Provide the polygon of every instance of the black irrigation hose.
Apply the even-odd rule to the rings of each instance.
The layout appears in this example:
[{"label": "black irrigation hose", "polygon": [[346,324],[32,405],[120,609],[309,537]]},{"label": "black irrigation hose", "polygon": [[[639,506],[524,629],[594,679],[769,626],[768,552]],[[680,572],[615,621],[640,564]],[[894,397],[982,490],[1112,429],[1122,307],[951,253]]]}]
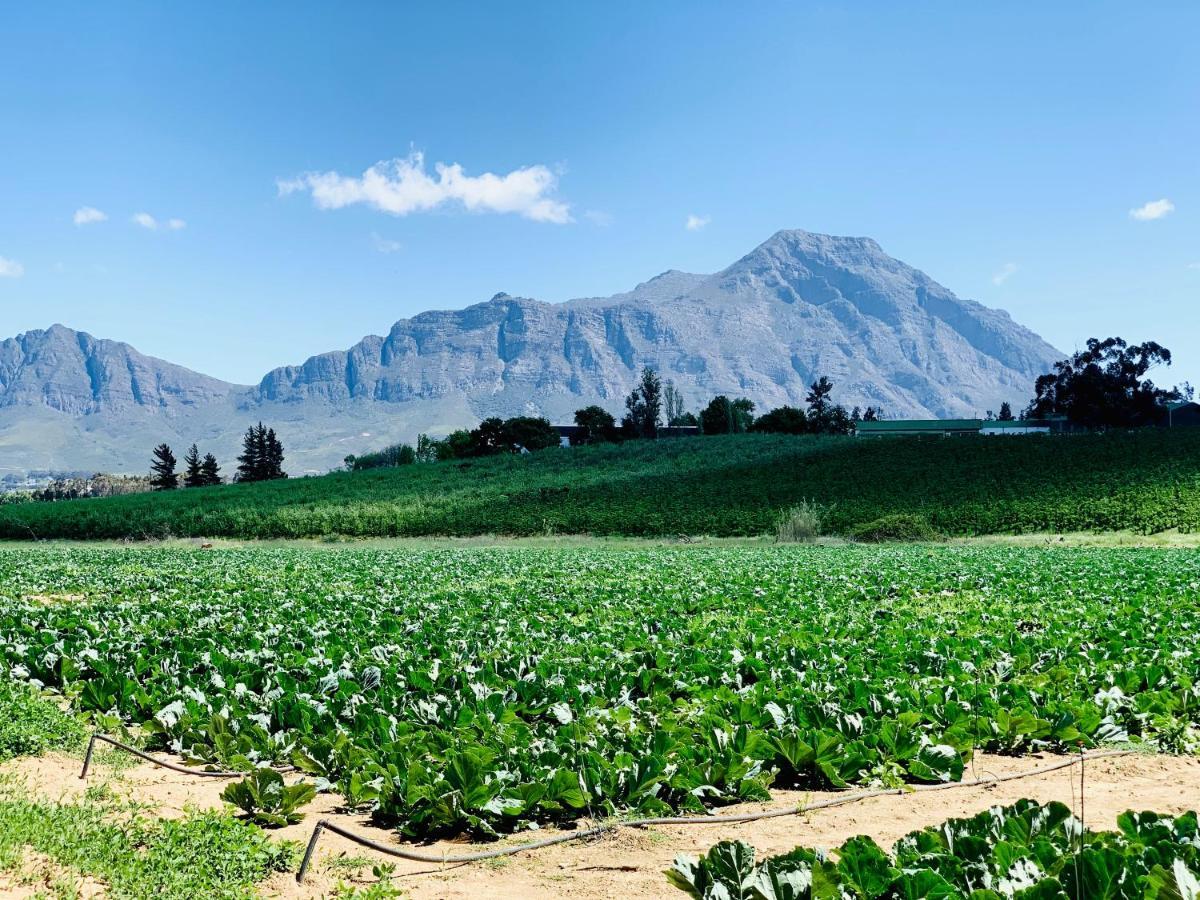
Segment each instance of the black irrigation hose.
[{"label": "black irrigation hose", "polygon": [[306,849],[296,881],[302,883],[309,867],[322,831],[327,830],[381,853],[411,861],[434,864],[454,864],[474,862],[506,856],[600,835],[621,827],[641,827],[653,825],[705,825],[749,822],[772,818],[801,814],[814,810],[825,809],[880,796],[995,784],[1044,774],[1080,764],[1084,761],[1133,754],[1132,750],[1096,752],[1023,772],[964,781],[871,790],[832,798],[814,803],[755,813],[694,817],[657,817],[618,821],[512,847],[455,856],[425,854],[387,845],[354,833],[325,819],[318,820]]},{"label": "black irrigation hose", "polygon": [[[182,766],[157,758],[108,736],[98,733],[94,733],[89,740],[80,776],[80,780],[87,777],[92,760],[96,741],[102,741],[128,753],[161,767],[183,774],[225,778],[244,777],[250,773],[242,772],[237,772],[206,770]],[[286,767],[274,770],[281,772],[293,771],[295,767]]]}]

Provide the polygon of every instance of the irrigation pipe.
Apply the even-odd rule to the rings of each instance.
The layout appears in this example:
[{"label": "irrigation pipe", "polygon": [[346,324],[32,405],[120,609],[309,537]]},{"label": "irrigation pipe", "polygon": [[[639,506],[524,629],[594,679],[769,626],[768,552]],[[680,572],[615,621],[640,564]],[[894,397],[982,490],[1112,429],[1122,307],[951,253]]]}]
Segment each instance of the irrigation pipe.
[{"label": "irrigation pipe", "polygon": [[813,803],[754,813],[684,817],[656,817],[617,821],[520,845],[455,856],[422,853],[384,844],[357,834],[326,819],[318,820],[308,843],[296,880],[303,883],[322,832],[327,830],[378,852],[411,861],[433,864],[457,864],[487,860],[597,836],[622,827],[642,827],[654,825],[704,825],[751,822],[766,819],[802,814],[810,811],[830,808],[881,796],[989,785],[1050,773],[1092,760],[1130,755],[1133,750],[1116,750],[1084,755],[1027,771],[963,781],[872,790],[840,796]]},{"label": "irrigation pipe", "polygon": [[[103,734],[93,733],[89,741],[79,779],[86,779],[92,762],[95,743],[101,741],[158,766],[183,774],[225,778],[244,777],[250,773],[237,771],[205,770],[178,765],[155,757]],[[294,767],[284,767],[274,771],[283,772],[294,771]]]}]

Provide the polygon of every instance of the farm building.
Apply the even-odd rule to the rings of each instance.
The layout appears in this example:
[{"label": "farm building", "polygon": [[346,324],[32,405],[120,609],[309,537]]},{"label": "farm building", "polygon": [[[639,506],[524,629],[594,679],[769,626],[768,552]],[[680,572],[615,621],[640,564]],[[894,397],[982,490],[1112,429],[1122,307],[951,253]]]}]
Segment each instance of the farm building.
[{"label": "farm building", "polygon": [[907,420],[895,419],[892,420],[864,421],[856,423],[856,435],[864,437],[902,436],[951,436],[976,435],[980,433],[985,421],[981,419],[951,419]]},{"label": "farm building", "polygon": [[1182,426],[1195,427],[1200,426],[1200,403],[1186,400],[1166,404],[1164,418],[1162,424],[1166,427],[1178,427]]},{"label": "farm building", "polygon": [[[561,446],[566,447],[578,443],[586,437],[586,429],[577,425],[553,425],[552,427],[559,436]],[[661,426],[658,430],[658,438],[671,438],[693,436],[700,435],[700,430],[698,426]]]}]

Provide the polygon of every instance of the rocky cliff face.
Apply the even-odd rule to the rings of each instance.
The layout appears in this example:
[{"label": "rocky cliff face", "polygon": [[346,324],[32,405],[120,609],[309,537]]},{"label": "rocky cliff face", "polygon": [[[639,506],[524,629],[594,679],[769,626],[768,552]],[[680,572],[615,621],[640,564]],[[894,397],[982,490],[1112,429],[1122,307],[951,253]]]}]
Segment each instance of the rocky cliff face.
[{"label": "rocky cliff face", "polygon": [[673,380],[691,402],[700,403],[720,392],[747,395],[762,407],[801,402],[809,383],[822,373],[835,379],[839,401],[849,404],[883,404],[892,415],[958,416],[1025,399],[1036,376],[1061,354],[1002,312],[959,298],[922,273],[886,255],[874,240],[783,231],[726,269],[710,277],[669,271],[623,295],[550,304],[501,294],[465,310],[427,313],[396,323],[386,337],[369,337],[347,351],[316,356],[302,365],[273,370],[257,388],[259,400],[293,402],[407,401],[463,393],[480,413],[523,407],[545,411],[597,402],[614,408],[632,385],[641,366],[648,363]]},{"label": "rocky cliff face", "polygon": [[[763,410],[785,403],[801,404],[809,382],[824,374],[836,382],[835,399],[848,405],[882,405],[891,416],[966,416],[1030,397],[1033,380],[1062,354],[1004,313],[958,297],[917,270],[889,256],[872,240],[784,230],[729,267],[711,276],[669,271],[624,294],[552,304],[502,294],[463,310],[428,312],[396,323],[386,336],[369,336],[354,346],[272,371],[254,388],[241,388],[141,355],[125,344],[95,339],[59,326],[0,342],[0,437],[27,468],[45,468],[47,457],[113,470],[141,471],[155,427],[188,442],[203,439],[230,455],[247,423],[261,418],[277,423],[296,471],[323,471],[351,452],[471,424],[486,415],[542,414],[563,422],[580,406],[597,403],[617,412],[644,364],[673,380],[694,408],[718,393],[748,396]],[[85,429],[90,449],[75,453],[60,446],[72,430]]]},{"label": "rocky cliff face", "polygon": [[136,410],[179,412],[200,407],[226,398],[239,387],[142,354],[125,344],[96,337],[55,324],[48,329],[31,331],[0,342],[0,407],[43,407],[72,416],[127,413]]}]

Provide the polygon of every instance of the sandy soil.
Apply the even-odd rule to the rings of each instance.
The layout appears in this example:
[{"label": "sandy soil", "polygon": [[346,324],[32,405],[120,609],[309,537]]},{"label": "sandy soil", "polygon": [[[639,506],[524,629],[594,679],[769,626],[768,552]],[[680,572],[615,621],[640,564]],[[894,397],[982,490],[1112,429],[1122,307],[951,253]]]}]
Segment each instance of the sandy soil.
[{"label": "sandy soil", "polygon": [[[831,847],[856,834],[867,834],[886,847],[911,830],[1024,797],[1061,801],[1078,809],[1079,768],[1073,768],[993,785],[880,797],[826,810],[744,824],[621,829],[596,840],[570,843],[496,861],[453,866],[423,864],[385,857],[326,831],[305,885],[296,885],[293,875],[279,874],[264,887],[268,897],[303,898],[328,896],[339,880],[359,885],[371,882],[374,862],[395,862],[395,884],[413,898],[550,897],[599,898],[672,896],[662,873],[678,853],[699,854],[721,839],[739,839],[753,844],[762,855],[782,852],[799,845]],[[86,782],[79,780],[79,757],[61,754],[11,761],[0,769],[24,777],[31,791],[46,797],[68,799],[80,795],[88,783],[108,782],[114,791],[154,807],[163,816],[181,816],[187,807],[217,807],[225,780],[178,774],[143,763],[116,772],[100,764]],[[1137,755],[1091,761],[1087,766],[1085,782],[1086,816],[1089,827],[1113,827],[1117,814],[1130,808],[1176,813],[1200,806],[1200,759]],[[338,811],[338,797],[324,794],[308,807],[305,822],[274,832],[278,837],[306,842],[317,819],[325,818],[384,843],[400,846],[391,832],[372,827],[365,817]],[[974,762],[974,778],[1037,769],[1057,760],[1047,755],[1019,759],[981,755]],[[835,795],[777,791],[771,804],[743,804],[720,812],[783,808]],[[436,855],[471,852],[471,844],[444,841],[411,849]],[[21,886],[0,881],[0,897],[27,896]],[[531,838],[521,834],[503,842],[516,845]]]}]

